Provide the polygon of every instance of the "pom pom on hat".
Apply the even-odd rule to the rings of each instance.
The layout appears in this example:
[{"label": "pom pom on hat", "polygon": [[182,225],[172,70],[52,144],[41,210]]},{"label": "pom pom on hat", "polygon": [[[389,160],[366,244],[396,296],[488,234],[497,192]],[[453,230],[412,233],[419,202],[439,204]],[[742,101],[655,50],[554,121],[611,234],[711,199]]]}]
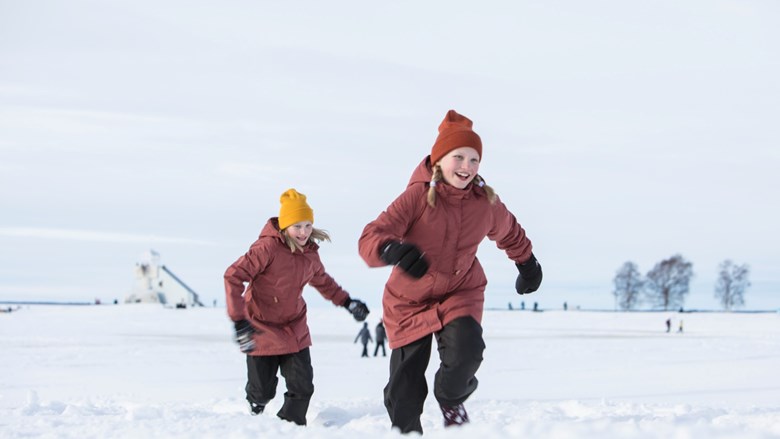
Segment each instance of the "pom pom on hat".
[{"label": "pom pom on hat", "polygon": [[306,196],[291,188],[284,192],[280,198],[281,205],[278,220],[280,230],[284,230],[289,226],[302,221],[309,221],[313,223],[314,219],[312,208],[306,203]]},{"label": "pom pom on hat", "polygon": [[477,133],[472,130],[473,122],[469,119],[453,110],[449,110],[445,116],[439,127],[439,134],[432,148],[430,156],[431,165],[435,165],[442,158],[452,150],[462,147],[473,147],[482,159],[482,144],[481,139]]}]

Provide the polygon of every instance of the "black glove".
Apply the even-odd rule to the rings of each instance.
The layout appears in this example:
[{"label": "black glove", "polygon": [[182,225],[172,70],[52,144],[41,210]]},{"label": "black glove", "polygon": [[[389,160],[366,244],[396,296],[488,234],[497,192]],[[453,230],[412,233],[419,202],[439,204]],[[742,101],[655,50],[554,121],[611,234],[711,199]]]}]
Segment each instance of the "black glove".
[{"label": "black glove", "polygon": [[234,322],[235,330],[235,340],[239,345],[241,352],[246,353],[252,352],[256,346],[253,337],[255,332],[249,321],[244,319]]},{"label": "black glove", "polygon": [[543,276],[541,266],[533,254],[532,253],[529,260],[522,264],[516,264],[519,272],[516,282],[516,290],[518,294],[530,294],[538,289],[542,281]]},{"label": "black glove", "polygon": [[352,314],[356,321],[360,322],[365,320],[370,312],[366,305],[362,301],[355,299],[347,298],[346,302],[342,305]]},{"label": "black glove", "polygon": [[428,262],[424,259],[424,255],[414,244],[402,243],[395,241],[389,241],[380,248],[380,258],[389,265],[397,265],[403,269],[406,273],[415,278],[421,278],[427,271],[429,267]]}]

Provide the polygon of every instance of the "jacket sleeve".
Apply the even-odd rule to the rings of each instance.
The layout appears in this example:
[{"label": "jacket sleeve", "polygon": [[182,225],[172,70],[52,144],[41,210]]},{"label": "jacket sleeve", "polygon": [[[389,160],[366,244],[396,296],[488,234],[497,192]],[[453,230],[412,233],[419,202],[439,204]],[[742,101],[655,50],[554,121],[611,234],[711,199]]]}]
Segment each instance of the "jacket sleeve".
[{"label": "jacket sleeve", "polygon": [[425,203],[425,185],[417,184],[410,187],[395,199],[386,210],[381,213],[377,218],[365,227],[359,239],[359,253],[369,267],[379,267],[387,265],[380,257],[380,247],[389,240],[402,241],[411,226],[417,217],[416,213],[420,209],[420,203]]},{"label": "jacket sleeve", "polygon": [[252,245],[247,253],[241,257],[228,267],[224,275],[227,310],[231,320],[236,321],[246,318],[246,305],[243,295],[245,291],[245,283],[249,283],[258,274],[264,271],[271,261],[271,254],[260,239]]},{"label": "jacket sleeve", "polygon": [[350,296],[325,270],[317,254],[315,261],[315,273],[311,280],[307,283],[316,289],[323,297],[329,300],[335,305],[342,306]]},{"label": "jacket sleeve", "polygon": [[489,239],[495,241],[498,248],[505,252],[510,259],[516,263],[524,263],[530,258],[532,250],[532,244],[525,231],[517,221],[515,217],[498,198],[492,207],[493,213],[493,226],[488,234]]}]

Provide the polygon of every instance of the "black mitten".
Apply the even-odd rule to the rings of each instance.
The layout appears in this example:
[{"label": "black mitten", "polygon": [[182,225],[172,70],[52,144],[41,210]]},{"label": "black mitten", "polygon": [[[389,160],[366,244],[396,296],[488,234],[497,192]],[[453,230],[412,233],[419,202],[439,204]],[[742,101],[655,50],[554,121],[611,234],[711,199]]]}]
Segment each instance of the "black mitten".
[{"label": "black mitten", "polygon": [[347,298],[346,302],[342,305],[352,314],[356,321],[360,322],[365,320],[370,312],[365,303],[359,300],[355,299]]},{"label": "black mitten", "polygon": [[529,260],[522,264],[516,264],[519,272],[516,282],[516,290],[518,294],[529,294],[536,291],[539,287],[542,281],[543,276],[541,267],[538,261],[532,253]]},{"label": "black mitten", "polygon": [[244,319],[234,322],[235,330],[235,340],[239,345],[241,352],[246,353],[252,352],[256,346],[253,337],[255,332],[249,321]]},{"label": "black mitten", "polygon": [[401,243],[397,241],[389,241],[380,248],[380,258],[389,265],[397,265],[403,269],[406,273],[415,278],[421,278],[427,271],[429,267],[428,262],[425,260],[424,255],[415,245],[406,243]]}]

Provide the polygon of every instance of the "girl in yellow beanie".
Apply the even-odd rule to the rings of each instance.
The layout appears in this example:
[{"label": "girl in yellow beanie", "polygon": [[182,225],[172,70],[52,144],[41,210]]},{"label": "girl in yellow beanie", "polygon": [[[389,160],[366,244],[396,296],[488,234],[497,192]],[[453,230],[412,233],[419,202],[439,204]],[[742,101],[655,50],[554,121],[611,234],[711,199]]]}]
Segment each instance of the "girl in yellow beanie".
[{"label": "girl in yellow beanie", "polygon": [[276,416],[299,425],[305,425],[309,402],[313,392],[313,371],[309,349],[312,343],[306,319],[306,305],[301,293],[306,283],[317,289],[322,296],[336,305],[345,307],[357,321],[364,321],[370,311],[363,302],[352,298],[325,270],[319,257],[317,241],[331,240],[326,232],[313,227],[313,211],[306,201],[306,196],[291,188],[280,196],[281,206],[279,216],[270,218],[249,250],[228,268],[224,275],[228,313],[235,326],[235,337],[242,352],[247,353],[247,371],[246,398],[254,415],[262,413],[267,403],[275,396],[279,369],[285,379],[287,390],[284,395],[284,404]]}]

